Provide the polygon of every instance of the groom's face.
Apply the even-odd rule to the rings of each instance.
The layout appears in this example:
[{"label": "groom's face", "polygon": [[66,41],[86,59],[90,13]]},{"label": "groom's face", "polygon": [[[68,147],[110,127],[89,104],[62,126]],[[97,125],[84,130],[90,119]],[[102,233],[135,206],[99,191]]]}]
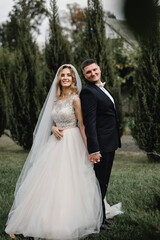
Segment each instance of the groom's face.
[{"label": "groom's face", "polygon": [[90,82],[92,82],[96,84],[96,83],[100,83],[101,81],[101,73],[100,68],[96,63],[92,63],[94,64],[91,64],[85,67],[83,70],[84,77]]}]

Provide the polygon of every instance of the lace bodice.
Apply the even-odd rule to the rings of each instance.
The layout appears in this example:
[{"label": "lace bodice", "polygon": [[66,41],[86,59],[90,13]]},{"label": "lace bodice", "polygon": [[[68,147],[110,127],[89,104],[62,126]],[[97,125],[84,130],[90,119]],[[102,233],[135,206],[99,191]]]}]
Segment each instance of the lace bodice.
[{"label": "lace bodice", "polygon": [[77,118],[76,118],[72,103],[73,103],[73,99],[78,95],[73,95],[69,97],[68,98],[55,101],[53,109],[51,114],[54,122],[55,122],[57,127],[66,128],[73,127],[77,126]]}]

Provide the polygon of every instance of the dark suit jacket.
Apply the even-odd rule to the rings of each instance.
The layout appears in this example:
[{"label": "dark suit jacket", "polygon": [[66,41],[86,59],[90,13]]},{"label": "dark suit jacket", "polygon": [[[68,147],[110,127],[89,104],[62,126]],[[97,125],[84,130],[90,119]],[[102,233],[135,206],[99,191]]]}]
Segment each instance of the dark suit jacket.
[{"label": "dark suit jacket", "polygon": [[116,117],[116,111],[113,103],[107,95],[98,87],[95,84],[87,82],[85,86],[83,88],[80,94],[81,101],[82,107],[83,119],[85,127],[85,131],[87,138],[87,143],[88,151],[89,153],[93,153],[99,151],[102,153],[105,152],[110,152],[114,151],[119,147],[121,146],[118,130],[117,122]]}]

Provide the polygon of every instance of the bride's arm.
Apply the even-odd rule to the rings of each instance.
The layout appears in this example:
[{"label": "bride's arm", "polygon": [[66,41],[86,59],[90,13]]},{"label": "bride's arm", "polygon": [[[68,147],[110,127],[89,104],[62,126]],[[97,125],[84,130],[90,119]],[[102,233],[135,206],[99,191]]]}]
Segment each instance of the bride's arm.
[{"label": "bride's arm", "polygon": [[85,128],[83,123],[83,119],[81,107],[81,102],[79,97],[77,96],[76,96],[73,101],[73,106],[77,120],[78,120],[80,130],[82,137],[83,140],[86,147],[87,149],[87,139],[85,133]]},{"label": "bride's arm", "polygon": [[58,141],[59,140],[63,137],[62,131],[64,130],[61,128],[56,127],[56,123],[53,123],[52,129],[51,130],[54,135]]}]

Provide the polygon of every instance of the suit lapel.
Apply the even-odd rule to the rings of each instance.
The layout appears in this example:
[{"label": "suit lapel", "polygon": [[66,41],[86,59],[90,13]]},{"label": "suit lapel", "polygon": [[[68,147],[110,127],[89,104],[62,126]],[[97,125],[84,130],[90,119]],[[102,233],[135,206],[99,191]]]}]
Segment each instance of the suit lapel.
[{"label": "suit lapel", "polygon": [[[116,111],[116,107],[113,103],[111,99],[107,96],[108,95],[104,93],[103,90],[102,90],[97,86],[95,84],[91,83],[88,82],[88,84],[97,90],[103,97],[104,99],[108,98],[107,99],[112,102],[114,110]],[[109,90],[105,87],[105,88],[110,94],[113,98],[114,99],[113,95],[111,94]],[[115,100],[114,101],[115,103]]]},{"label": "suit lapel", "polygon": [[110,91],[104,86],[104,87],[110,94],[113,98],[115,102],[115,100],[114,97]]},{"label": "suit lapel", "polygon": [[[105,92],[98,87],[99,86],[94,85],[94,86],[98,92],[102,94],[104,98],[105,97],[106,99],[106,97],[113,103],[109,96],[108,95],[104,93]],[[109,90],[105,88],[111,95],[113,97],[112,94],[108,91]],[[114,99],[115,98],[113,98],[113,99]]]},{"label": "suit lapel", "polygon": [[110,94],[113,98],[114,100],[114,104],[115,102],[114,107],[115,105],[115,111],[117,109],[117,105],[114,97],[110,91],[105,87],[104,87]]}]

